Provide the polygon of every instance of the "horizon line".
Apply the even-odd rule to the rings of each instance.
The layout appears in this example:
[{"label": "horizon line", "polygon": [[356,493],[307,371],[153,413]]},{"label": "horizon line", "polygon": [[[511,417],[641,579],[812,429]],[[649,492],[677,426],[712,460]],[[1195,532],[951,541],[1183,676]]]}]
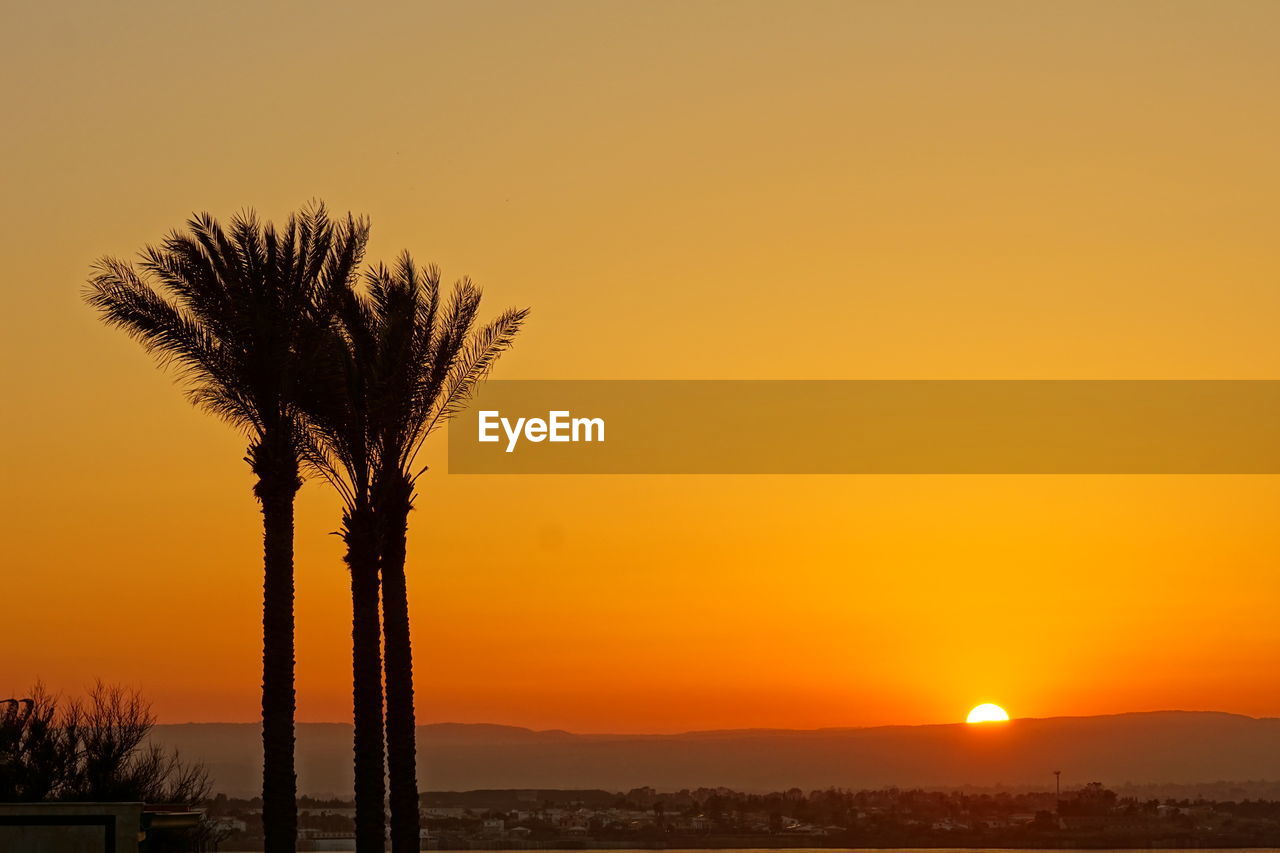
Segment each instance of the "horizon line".
[{"label": "horizon line", "polygon": [[[1197,714],[1233,717],[1256,721],[1280,720],[1280,716],[1255,716],[1245,713],[1212,709],[1182,709],[1171,708],[1141,711],[1125,711],[1096,714],[1057,715],[1040,717],[1013,717],[1006,721],[971,724],[962,720],[943,723],[895,723],[858,726],[827,726],[808,728],[761,726],[733,728],[692,729],[666,732],[621,732],[617,731],[583,732],[560,728],[539,729],[510,723],[443,721],[417,724],[416,728],[449,727],[494,728],[515,730],[536,734],[558,734],[579,737],[649,737],[653,738],[734,733],[813,733],[867,731],[883,729],[912,728],[961,727],[976,726],[986,728],[1025,722],[1044,722],[1058,720],[1102,719],[1115,717],[1181,714]],[[259,720],[237,721],[199,721],[189,720],[181,722],[157,722],[155,726],[198,726],[202,725],[261,726]],[[297,721],[294,726],[354,726],[351,721]]]}]

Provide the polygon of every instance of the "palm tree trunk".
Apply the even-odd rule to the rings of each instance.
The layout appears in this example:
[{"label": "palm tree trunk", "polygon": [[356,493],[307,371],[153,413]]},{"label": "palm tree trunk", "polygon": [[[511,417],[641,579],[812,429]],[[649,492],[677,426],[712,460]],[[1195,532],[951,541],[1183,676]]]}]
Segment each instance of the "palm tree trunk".
[{"label": "palm tree trunk", "polygon": [[280,465],[284,470],[260,473],[255,490],[261,504],[264,530],[262,733],[263,759],[262,817],[265,853],[293,853],[296,848],[297,821],[294,716],[296,703],[294,681],[294,590],[293,563],[294,499],[300,485],[296,465],[291,460]]},{"label": "palm tree trunk", "polygon": [[407,527],[407,518],[410,508],[408,484],[396,484],[400,487],[378,509],[383,516],[382,571],[385,650],[388,760],[390,783],[390,827],[393,853],[417,853],[420,849],[420,826],[419,795],[416,774],[416,727],[414,703],[413,672],[405,567]]},{"label": "palm tree trunk", "polygon": [[348,549],[346,559],[350,570],[353,610],[353,693],[355,792],[355,837],[357,853],[381,853],[385,848],[386,825],[385,804],[386,793],[381,640],[377,539],[372,513],[367,507],[350,512],[344,528]]}]

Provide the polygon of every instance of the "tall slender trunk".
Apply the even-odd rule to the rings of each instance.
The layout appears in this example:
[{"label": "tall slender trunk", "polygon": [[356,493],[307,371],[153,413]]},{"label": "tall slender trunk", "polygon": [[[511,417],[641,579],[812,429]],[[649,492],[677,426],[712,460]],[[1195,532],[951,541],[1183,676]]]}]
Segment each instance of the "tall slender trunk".
[{"label": "tall slender trunk", "polygon": [[416,727],[414,703],[413,670],[405,566],[408,513],[411,508],[411,486],[397,477],[380,496],[378,510],[381,521],[383,611],[385,644],[388,767],[390,782],[390,830],[393,853],[417,853],[420,849],[420,826],[419,795],[416,774]]},{"label": "tall slender trunk", "polygon": [[265,853],[292,853],[296,850],[297,820],[294,719],[296,702],[294,679],[294,586],[293,563],[294,499],[301,484],[292,451],[269,451],[275,441],[265,441],[254,450],[251,462],[259,477],[254,491],[260,501],[264,530],[262,730],[263,756],[262,816]]},{"label": "tall slender trunk", "polygon": [[355,797],[355,837],[357,853],[381,853],[385,848],[386,825],[385,804],[386,793],[381,638],[379,607],[379,577],[377,534],[371,509],[361,506],[349,512],[345,522],[346,560],[350,569],[353,612],[353,690]]}]

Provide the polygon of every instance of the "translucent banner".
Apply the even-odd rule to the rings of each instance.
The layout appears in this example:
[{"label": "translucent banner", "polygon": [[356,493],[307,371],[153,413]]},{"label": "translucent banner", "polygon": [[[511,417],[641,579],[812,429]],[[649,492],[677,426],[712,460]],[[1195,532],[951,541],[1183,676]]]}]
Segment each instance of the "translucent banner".
[{"label": "translucent banner", "polygon": [[1280,474],[1280,381],[527,381],[493,380],[480,387],[472,404],[449,428],[449,471],[463,474]]}]

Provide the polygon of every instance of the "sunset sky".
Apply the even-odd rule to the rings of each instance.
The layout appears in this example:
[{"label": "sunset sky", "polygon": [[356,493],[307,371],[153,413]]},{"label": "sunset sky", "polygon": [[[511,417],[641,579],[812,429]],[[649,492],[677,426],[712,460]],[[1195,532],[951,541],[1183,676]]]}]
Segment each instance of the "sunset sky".
[{"label": "sunset sky", "polygon": [[[97,677],[142,688],[164,722],[257,720],[260,684],[261,530],[241,436],[191,406],[133,341],[101,325],[80,295],[94,258],[130,254],[201,209],[226,218],[245,205],[277,220],[313,197],[373,218],[372,258],[406,249],[485,286],[487,309],[531,305],[531,322],[496,374],[507,379],[1280,378],[1280,109],[1280,5],[1272,2],[609,2],[575,3],[267,4],[26,4],[7,8],[0,135],[3,389],[3,697],[37,680],[74,693]],[[411,528],[409,564],[420,722],[489,722],[596,732],[959,722],[975,703],[996,701],[1017,717],[1178,708],[1279,716],[1280,478],[1261,476],[534,476],[450,477],[439,435]],[[318,482],[301,492],[297,530],[299,720],[350,720],[350,606],[334,497]]]}]

